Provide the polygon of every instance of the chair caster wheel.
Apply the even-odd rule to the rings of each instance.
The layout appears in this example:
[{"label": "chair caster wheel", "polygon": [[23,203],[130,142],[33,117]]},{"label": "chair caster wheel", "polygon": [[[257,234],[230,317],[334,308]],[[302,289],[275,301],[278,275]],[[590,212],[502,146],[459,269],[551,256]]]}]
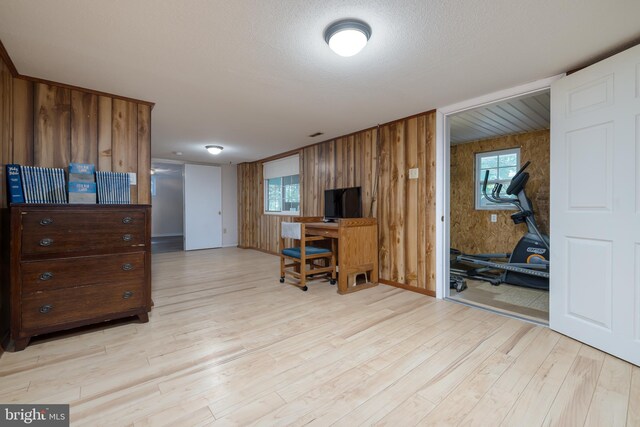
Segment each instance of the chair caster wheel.
[{"label": "chair caster wheel", "polygon": [[334,285],[336,284],[336,280],[335,279],[331,279],[330,281],[330,285]]},{"label": "chair caster wheel", "polygon": [[309,289],[307,288],[309,287],[305,286],[300,289],[305,292]]},{"label": "chair caster wheel", "polygon": [[282,277],[279,279],[280,283],[284,283],[285,281],[285,279],[286,278]]}]

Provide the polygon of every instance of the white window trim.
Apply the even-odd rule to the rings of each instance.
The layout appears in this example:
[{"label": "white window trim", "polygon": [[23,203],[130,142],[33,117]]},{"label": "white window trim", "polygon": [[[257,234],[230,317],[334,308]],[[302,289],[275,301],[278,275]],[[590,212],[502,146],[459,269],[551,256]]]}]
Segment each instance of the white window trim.
[{"label": "white window trim", "polygon": [[[483,157],[492,156],[497,156],[507,154],[517,154],[517,160],[516,169],[519,170],[521,163],[521,149],[518,147],[514,148],[475,153],[474,183],[475,187],[474,189],[475,199],[475,210],[487,211],[502,210],[516,210],[517,208],[510,204],[491,204],[483,207],[480,203],[480,197],[479,188],[482,183],[482,179],[479,175],[480,167],[480,162]],[[494,183],[507,180],[495,180],[493,181],[489,180],[487,187],[487,192],[490,193]],[[507,197],[505,192],[508,185],[504,185],[501,194],[503,197]]]}]

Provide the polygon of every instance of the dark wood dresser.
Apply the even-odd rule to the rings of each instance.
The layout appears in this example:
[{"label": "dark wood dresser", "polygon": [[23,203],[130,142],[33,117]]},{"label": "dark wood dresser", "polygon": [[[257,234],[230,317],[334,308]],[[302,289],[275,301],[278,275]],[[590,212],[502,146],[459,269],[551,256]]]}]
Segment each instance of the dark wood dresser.
[{"label": "dark wood dresser", "polygon": [[136,316],[143,322],[147,322],[151,304],[151,254],[150,239],[151,207],[147,205],[29,205],[11,205],[3,212],[4,230],[8,235],[4,253],[5,278],[3,286],[8,287],[3,293],[9,297],[8,313],[11,340],[16,351],[24,350],[33,336],[123,317]]}]

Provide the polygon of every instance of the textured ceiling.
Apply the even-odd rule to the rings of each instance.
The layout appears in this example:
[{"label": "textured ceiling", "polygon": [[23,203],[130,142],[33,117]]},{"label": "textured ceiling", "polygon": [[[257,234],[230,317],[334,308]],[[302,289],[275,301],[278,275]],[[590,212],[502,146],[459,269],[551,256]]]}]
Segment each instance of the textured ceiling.
[{"label": "textured ceiling", "polygon": [[[563,72],[639,36],[640,1],[636,0],[286,0],[180,0],[0,0],[0,37],[21,74],[28,75],[156,102],[152,122],[153,157],[174,158],[173,151],[183,151],[182,160],[222,162],[253,160],[399,118]],[[345,59],[331,52],[321,37],[325,26],[343,17],[356,17],[370,23],[373,32],[369,45],[357,56]],[[223,155],[213,158],[202,147],[209,143],[225,145]],[[325,134],[315,139],[306,136],[319,130]]]},{"label": "textured ceiling", "polygon": [[461,143],[483,139],[493,138],[506,135],[549,129],[550,125],[550,92],[547,90],[543,92],[507,100],[462,112],[451,117],[450,122],[450,142],[455,145]]}]

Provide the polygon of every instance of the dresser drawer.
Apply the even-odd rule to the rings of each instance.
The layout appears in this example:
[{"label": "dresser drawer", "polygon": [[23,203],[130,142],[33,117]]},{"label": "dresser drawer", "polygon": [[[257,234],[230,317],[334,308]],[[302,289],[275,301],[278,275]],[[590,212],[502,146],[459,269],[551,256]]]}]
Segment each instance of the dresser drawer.
[{"label": "dresser drawer", "polygon": [[127,250],[131,251],[137,248],[144,248],[146,240],[144,231],[133,230],[124,232],[114,232],[103,229],[95,229],[92,233],[71,231],[67,232],[54,231],[50,232],[24,230],[22,238],[22,254],[25,255],[58,253],[81,253],[87,251],[104,251],[111,250],[122,251]]},{"label": "dresser drawer", "polygon": [[108,284],[79,287],[71,289],[63,289],[41,292],[23,296],[22,303],[22,330],[34,331],[51,328],[57,325],[105,317],[113,314],[114,318],[121,317],[121,313],[144,307],[144,286],[140,284]]},{"label": "dresser drawer", "polygon": [[37,254],[64,253],[114,249],[120,250],[145,246],[145,212],[126,210],[114,210],[99,212],[90,212],[79,210],[62,211],[54,209],[48,210],[43,209],[35,211],[24,211],[21,216],[22,240],[22,255]]},{"label": "dresser drawer", "polygon": [[139,283],[143,281],[145,274],[144,253],[136,253],[83,257],[25,262],[21,262],[22,288],[22,294],[81,286],[114,283]]},{"label": "dresser drawer", "polygon": [[124,209],[120,210],[90,211],[70,208],[71,209],[51,209],[23,210],[21,216],[22,228],[27,231],[44,230],[51,232],[59,232],[92,233],[97,229],[103,229],[116,233],[125,232],[136,229],[144,231],[145,221],[144,211]]}]

